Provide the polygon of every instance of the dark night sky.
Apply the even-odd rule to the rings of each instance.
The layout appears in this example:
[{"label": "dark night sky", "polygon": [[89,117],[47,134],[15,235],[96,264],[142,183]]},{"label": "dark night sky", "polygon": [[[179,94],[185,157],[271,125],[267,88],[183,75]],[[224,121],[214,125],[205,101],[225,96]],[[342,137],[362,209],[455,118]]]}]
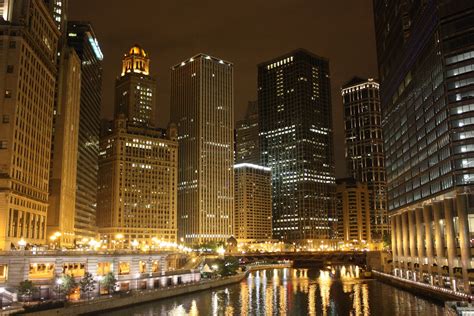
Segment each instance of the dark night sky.
[{"label": "dark night sky", "polygon": [[336,168],[337,177],[345,176],[342,106],[339,87],[355,75],[366,77],[377,77],[376,58],[372,10],[372,0],[243,0],[236,1],[212,0],[191,1],[187,0],[70,0],[69,19],[88,21],[92,23],[105,56],[103,86],[103,117],[113,116],[113,97],[114,81],[121,69],[121,57],[135,43],[140,44],[151,55],[152,73],[158,79],[158,125],[166,126],[169,119],[169,70],[171,66],[200,52],[209,54],[233,62],[235,67],[234,87],[236,120],[243,118],[248,100],[256,99],[257,64],[300,47],[305,48],[318,55],[329,58],[330,63],[334,121]]}]

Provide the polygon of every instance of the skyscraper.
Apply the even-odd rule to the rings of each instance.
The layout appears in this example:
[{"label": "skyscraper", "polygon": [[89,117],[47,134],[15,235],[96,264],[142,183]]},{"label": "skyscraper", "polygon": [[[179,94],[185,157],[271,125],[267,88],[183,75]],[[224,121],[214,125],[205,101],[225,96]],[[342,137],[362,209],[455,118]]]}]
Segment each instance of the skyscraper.
[{"label": "skyscraper", "polygon": [[10,1],[0,3],[8,22],[0,25],[1,33],[0,40],[3,44],[0,50],[0,67],[5,71],[0,77],[0,118],[0,249],[10,249],[11,245],[17,246],[21,238],[30,243],[41,244],[45,243],[48,206],[48,189],[56,75],[56,58],[59,33],[43,2],[38,0],[31,1],[17,2],[13,9]]},{"label": "skyscraper", "polygon": [[13,7],[13,0],[0,0],[0,13],[4,20],[7,21],[11,21],[12,17]]},{"label": "skyscraper", "polygon": [[[62,34],[65,37],[67,29],[67,22],[68,0],[44,0],[48,7],[57,25],[58,29]],[[13,1],[11,0],[5,0],[8,1]]]},{"label": "skyscraper", "polygon": [[335,170],[333,153],[331,99],[328,60],[315,55],[303,49],[299,49],[258,65],[258,97],[259,117],[262,154],[262,163],[272,169],[273,227],[274,238],[292,241],[300,241],[310,239],[326,239],[332,237],[332,229],[335,223],[334,218]]},{"label": "skyscraper", "polygon": [[234,184],[233,161],[234,133],[233,94],[233,65],[223,60],[203,54],[199,54],[171,68],[171,118],[178,126],[179,154],[178,189],[178,228],[179,236],[189,243],[195,244],[210,241],[223,241],[234,234]]},{"label": "skyscraper", "polygon": [[96,222],[97,189],[98,162],[100,123],[101,101],[102,71],[102,65],[103,55],[92,27],[88,22],[78,22],[68,21],[68,44],[73,47],[81,60],[81,85],[79,131],[77,170],[75,231],[77,239],[96,237],[97,233]]},{"label": "skyscraper", "polygon": [[[148,109],[148,105],[155,104],[156,94],[148,73],[149,58],[145,51],[136,44],[123,59],[123,69],[121,77],[117,79],[116,92],[116,112],[112,130],[106,132],[101,138],[100,147],[97,220],[101,239],[110,246],[119,241],[123,247],[130,247],[138,242],[142,248],[153,247],[153,241],[177,242],[177,201],[178,155],[177,128],[173,124],[166,130],[151,127],[151,117],[141,116],[145,113],[154,113],[156,109]],[[121,104],[130,105],[130,111],[121,112]],[[125,101],[124,96],[134,94]],[[140,60],[146,57],[146,65]],[[144,75],[144,65],[147,69]]]},{"label": "skyscraper", "polygon": [[237,122],[236,125],[236,164],[247,163],[259,165],[261,161],[259,133],[258,112],[258,104],[255,100],[248,103],[247,111],[244,119]]},{"label": "skyscraper", "polygon": [[342,93],[344,112],[345,139],[346,151],[347,169],[350,176],[357,180],[367,184],[370,194],[370,205],[372,237],[380,240],[384,234],[388,236],[389,230],[388,217],[386,203],[386,182],[385,161],[383,147],[382,124],[379,91],[379,84],[372,79],[364,79],[355,77],[345,84],[342,89]]},{"label": "skyscraper", "polygon": [[471,292],[469,272],[473,267],[471,248],[474,244],[474,213],[474,195],[472,191],[474,180],[474,107],[473,103],[474,93],[474,58],[473,27],[474,3],[469,0],[388,1],[374,0],[374,8],[378,57],[381,82],[381,97],[388,190],[388,207],[390,211],[394,273],[401,277],[467,292]]},{"label": "skyscraper", "polygon": [[156,81],[149,73],[149,65],[150,61],[147,53],[138,45],[134,45],[124,57],[121,76],[116,80],[115,95],[115,114],[118,115],[124,114],[127,119],[129,124],[144,126],[153,126],[155,118],[156,108],[155,102],[156,98]]},{"label": "skyscraper", "polygon": [[78,147],[81,85],[81,62],[74,49],[64,46],[60,55],[58,74],[58,80],[53,123],[53,131],[49,193],[49,205],[47,225],[47,238],[56,238],[58,243],[62,246],[72,247],[74,245],[75,233],[74,225],[75,221],[75,215]]},{"label": "skyscraper", "polygon": [[248,163],[243,163],[234,165],[235,179],[235,236],[239,242],[249,243],[250,242],[264,242],[272,239],[272,218],[271,179],[271,169]]}]

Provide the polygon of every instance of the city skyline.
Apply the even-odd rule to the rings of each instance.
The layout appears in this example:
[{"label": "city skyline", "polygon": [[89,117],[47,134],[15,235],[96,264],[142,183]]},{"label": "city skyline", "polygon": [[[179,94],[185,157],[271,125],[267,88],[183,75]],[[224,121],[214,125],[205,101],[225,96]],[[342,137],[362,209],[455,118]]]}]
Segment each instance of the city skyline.
[{"label": "city skyline", "polygon": [[[303,48],[330,59],[334,126],[343,126],[340,92],[341,86],[355,75],[370,78],[377,78],[376,58],[372,11],[372,1],[366,0],[357,3],[316,1],[312,4],[305,1],[274,1],[271,7],[251,1],[244,1],[232,7],[233,13],[224,10],[220,2],[207,1],[205,5],[190,4],[183,6],[166,2],[146,1],[140,6],[147,9],[134,16],[129,16],[128,11],[132,6],[128,1],[120,0],[112,8],[105,2],[85,0],[70,2],[69,7],[69,19],[91,20],[104,52],[103,117],[113,118],[114,80],[121,74],[117,69],[124,51],[136,43],[143,45],[154,60],[151,71],[157,75],[157,126],[166,126],[169,120],[170,68],[182,60],[200,53],[206,53],[232,61],[235,65],[235,120],[243,120],[248,102],[257,98],[257,64],[298,48]],[[344,146],[335,146],[336,170],[337,177],[346,177]],[[335,144],[343,143],[344,131],[335,128]],[[127,15],[128,23],[109,23],[109,21],[122,19]],[[298,32],[302,28],[315,32],[310,36],[305,36],[305,32]],[[179,12],[178,16],[166,14],[167,12]],[[261,15],[266,15],[264,25]],[[102,12],[107,12],[105,19]],[[288,22],[282,24],[282,19]]]}]

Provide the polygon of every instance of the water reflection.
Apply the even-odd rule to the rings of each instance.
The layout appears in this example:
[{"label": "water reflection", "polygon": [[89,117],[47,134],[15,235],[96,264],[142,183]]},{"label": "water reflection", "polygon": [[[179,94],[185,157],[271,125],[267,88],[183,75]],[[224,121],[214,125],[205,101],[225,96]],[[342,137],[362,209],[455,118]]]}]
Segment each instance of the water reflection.
[{"label": "water reflection", "polygon": [[196,293],[113,312],[106,315],[142,316],[149,315],[307,315],[428,315],[432,316],[443,315],[443,308],[435,304],[376,281],[359,279],[361,272],[357,266],[341,266],[322,269],[279,269],[253,272],[240,284],[207,292]]}]

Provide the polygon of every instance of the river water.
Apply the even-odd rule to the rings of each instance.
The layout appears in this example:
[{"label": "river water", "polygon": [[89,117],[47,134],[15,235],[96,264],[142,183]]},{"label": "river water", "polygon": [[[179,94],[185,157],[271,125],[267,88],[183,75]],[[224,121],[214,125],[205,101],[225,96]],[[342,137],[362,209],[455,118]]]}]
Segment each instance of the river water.
[{"label": "river water", "polygon": [[444,308],[433,301],[426,300],[409,293],[374,280],[366,280],[358,278],[360,269],[354,266],[341,266],[321,270],[313,269],[275,269],[252,272],[246,279],[239,284],[158,301],[111,312],[106,314],[112,316],[190,315],[289,315],[293,316],[300,315],[379,315],[383,316],[402,315],[417,315],[439,316],[444,315]]}]

